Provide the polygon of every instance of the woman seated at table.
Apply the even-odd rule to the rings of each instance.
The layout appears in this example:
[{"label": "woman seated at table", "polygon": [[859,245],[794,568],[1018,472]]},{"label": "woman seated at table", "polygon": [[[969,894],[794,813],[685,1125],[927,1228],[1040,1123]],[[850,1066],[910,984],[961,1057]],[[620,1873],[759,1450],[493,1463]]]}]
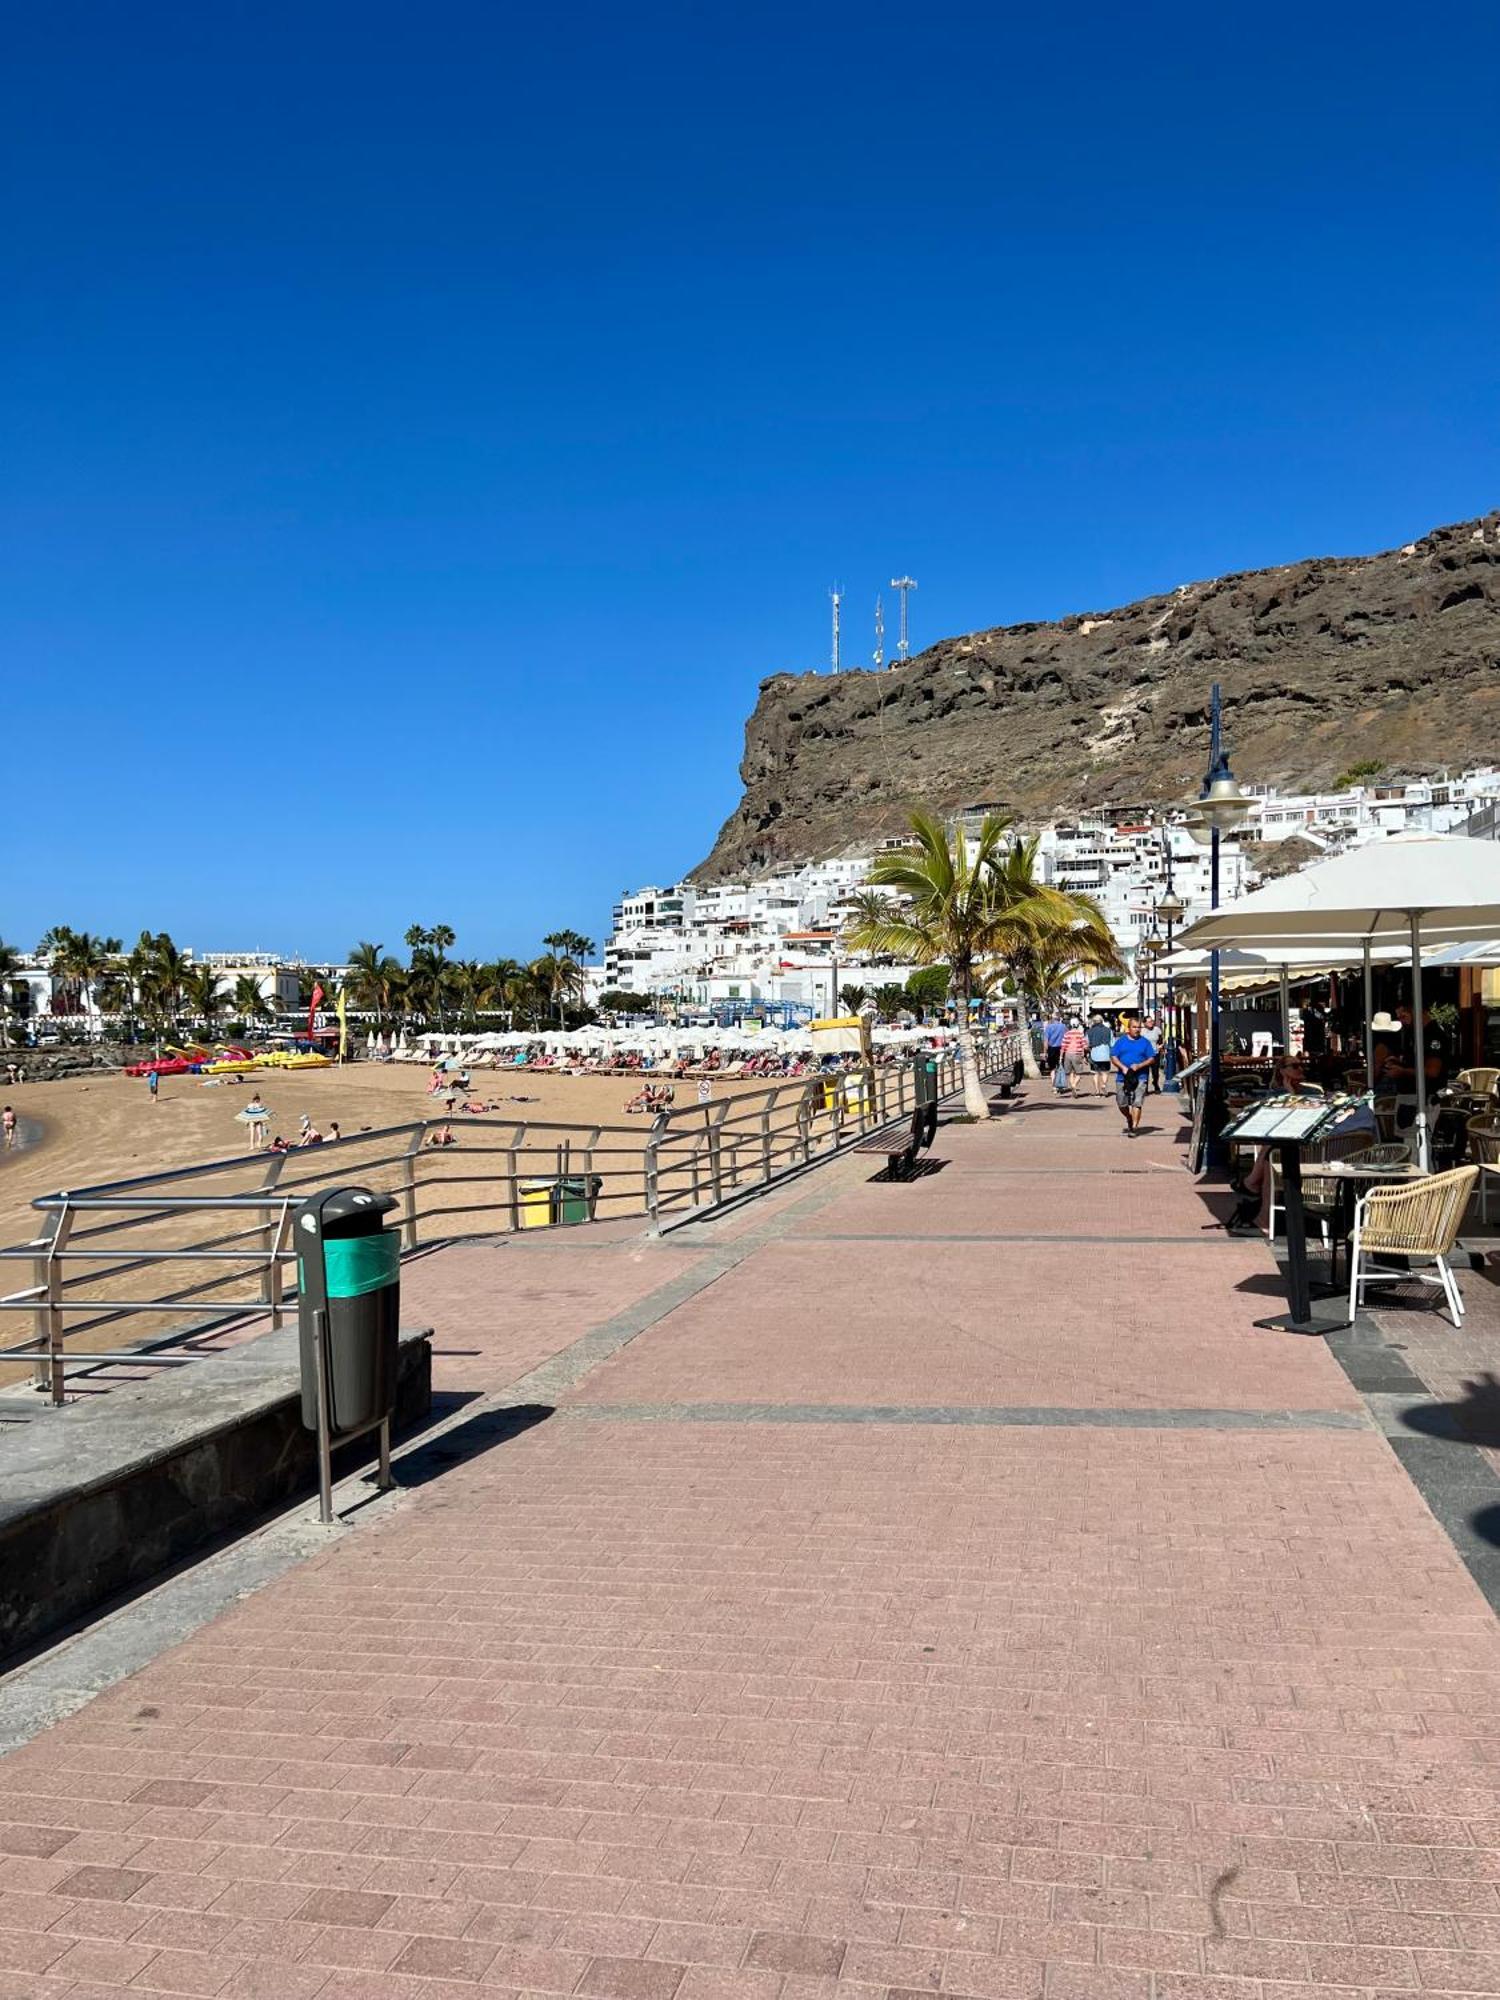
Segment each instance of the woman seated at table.
[{"label": "woman seated at table", "polygon": [[[1251,1169],[1238,1184],[1240,1203],[1225,1227],[1232,1231],[1260,1229],[1264,1200],[1269,1190],[1271,1147],[1259,1145]],[[1321,1099],[1325,1094],[1319,1086],[1307,1084],[1305,1066],[1302,1057],[1293,1054],[1278,1058],[1273,1068],[1272,1095]]]}]

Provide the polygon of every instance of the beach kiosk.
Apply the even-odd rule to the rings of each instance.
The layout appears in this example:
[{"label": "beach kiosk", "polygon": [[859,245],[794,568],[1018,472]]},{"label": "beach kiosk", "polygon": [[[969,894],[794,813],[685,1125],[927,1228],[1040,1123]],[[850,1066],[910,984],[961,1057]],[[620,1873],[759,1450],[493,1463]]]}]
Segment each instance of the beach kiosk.
[{"label": "beach kiosk", "polygon": [[818,1058],[856,1056],[860,1059],[860,1069],[837,1072],[823,1079],[823,1109],[833,1113],[841,1103],[845,1115],[859,1115],[870,1103],[872,1091],[872,1050],[870,1016],[851,1015],[812,1020],[809,1031],[814,1055]]}]

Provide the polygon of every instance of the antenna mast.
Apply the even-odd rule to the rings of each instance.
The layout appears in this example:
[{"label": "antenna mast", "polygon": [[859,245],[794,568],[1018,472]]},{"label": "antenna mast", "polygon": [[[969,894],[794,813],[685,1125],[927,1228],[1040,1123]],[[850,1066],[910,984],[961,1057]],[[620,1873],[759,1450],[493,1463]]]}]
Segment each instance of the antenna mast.
[{"label": "antenna mast", "polygon": [[899,593],[900,603],[898,644],[897,649],[899,658],[904,661],[909,655],[909,593],[918,587],[915,579],[905,576],[891,580],[891,587]]},{"label": "antenna mast", "polygon": [[832,673],[837,674],[841,672],[841,606],[843,593],[841,586],[836,584],[830,591],[832,607],[832,628],[831,661]]},{"label": "antenna mast", "polygon": [[884,665],[884,634],[885,630],[882,599],[878,594],[875,609],[875,644],[873,656],[874,667],[878,672]]}]

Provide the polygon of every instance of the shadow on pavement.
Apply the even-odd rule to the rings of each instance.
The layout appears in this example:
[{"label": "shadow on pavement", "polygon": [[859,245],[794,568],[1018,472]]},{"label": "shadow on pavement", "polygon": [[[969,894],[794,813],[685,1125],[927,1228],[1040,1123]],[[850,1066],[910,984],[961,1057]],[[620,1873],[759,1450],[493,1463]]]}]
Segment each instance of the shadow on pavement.
[{"label": "shadow on pavement", "polygon": [[1476,1379],[1463,1382],[1463,1397],[1453,1401],[1416,1404],[1400,1412],[1401,1421],[1410,1430],[1429,1436],[1482,1447],[1500,1447],[1500,1381],[1493,1372],[1485,1372]]},{"label": "shadow on pavement", "polygon": [[1479,1509],[1471,1518],[1471,1526],[1476,1536],[1496,1547],[1500,1547],[1500,1504]]},{"label": "shadow on pavement", "polygon": [[928,1157],[918,1157],[904,1172],[894,1173],[887,1167],[869,1176],[869,1184],[906,1184],[942,1172],[950,1162],[943,1159]]},{"label": "shadow on pavement", "polygon": [[489,1450],[512,1440],[555,1414],[553,1405],[514,1405],[483,1411],[416,1449],[402,1454],[397,1465],[397,1484],[404,1489],[418,1487]]}]

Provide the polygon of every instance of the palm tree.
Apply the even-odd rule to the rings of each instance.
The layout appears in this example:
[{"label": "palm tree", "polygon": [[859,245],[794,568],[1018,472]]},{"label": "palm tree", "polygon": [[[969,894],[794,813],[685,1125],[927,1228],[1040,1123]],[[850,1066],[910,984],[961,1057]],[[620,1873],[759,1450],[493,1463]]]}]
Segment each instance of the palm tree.
[{"label": "palm tree", "polygon": [[969,1007],[989,962],[998,961],[1013,968],[1032,964],[1043,950],[1056,956],[1065,945],[1079,963],[1103,966],[1118,963],[1114,943],[1100,911],[1089,899],[1035,881],[1036,842],[1005,843],[1009,820],[987,815],[972,846],[961,830],[952,833],[932,814],[918,810],[910,814],[913,846],[877,856],[869,876],[870,887],[856,896],[848,942],[854,947],[926,964],[947,963],[959,1013],[958,1039],[966,1109],[977,1118],[989,1116],[968,1030]]},{"label": "palm tree", "polygon": [[349,999],[356,1008],[375,1013],[378,1027],[383,1027],[386,1019],[393,1009],[398,984],[404,975],[399,961],[386,953],[383,944],[360,941],[349,955],[347,982]]},{"label": "palm tree", "polygon": [[10,1024],[15,1012],[15,983],[21,970],[21,955],[17,949],[0,938],[0,1046],[9,1047]]},{"label": "palm tree", "polygon": [[237,977],[232,998],[232,1006],[235,1016],[245,1023],[270,1018],[271,1010],[261,990],[260,982],[251,975],[242,974]]},{"label": "palm tree", "polygon": [[[1067,981],[1082,971],[1120,972],[1124,967],[1114,937],[1096,900],[1082,892],[1063,890],[1037,882],[1038,837],[1014,840],[995,870],[1001,897],[1011,907],[1028,915],[1029,920],[1018,928],[1003,958],[1016,989],[1039,1014],[1060,997]],[[1029,1037],[1023,1037],[1023,1061],[1032,1075],[1037,1072]]]},{"label": "palm tree", "polygon": [[948,963],[959,1015],[958,1044],[966,1111],[979,1120],[990,1116],[969,1030],[969,1007],[977,967],[986,959],[1001,955],[1012,939],[1019,913],[1005,908],[997,892],[995,870],[1010,822],[997,814],[985,817],[972,852],[961,826],[952,836],[941,821],[922,809],[909,814],[913,845],[877,855],[868,877],[869,887],[853,898],[853,919],[846,936],[851,947],[926,965]]},{"label": "palm tree", "polygon": [[563,954],[554,944],[552,949],[531,964],[530,973],[540,989],[557,1008],[559,1026],[564,1025],[566,1004],[569,1000],[580,1001],[586,989],[586,979],[581,965],[573,957]]},{"label": "palm tree", "polygon": [[205,1031],[211,1035],[215,1020],[223,1004],[217,971],[208,966],[189,968],[182,978],[181,989],[184,1002],[190,1013],[204,1024]]},{"label": "palm tree", "polygon": [[109,971],[122,948],[117,938],[97,936],[86,931],[76,932],[65,926],[56,926],[42,941],[43,949],[51,949],[53,974],[64,981],[73,1004],[69,1011],[80,1011],[86,1016],[95,1016],[99,1011],[94,989]]}]

